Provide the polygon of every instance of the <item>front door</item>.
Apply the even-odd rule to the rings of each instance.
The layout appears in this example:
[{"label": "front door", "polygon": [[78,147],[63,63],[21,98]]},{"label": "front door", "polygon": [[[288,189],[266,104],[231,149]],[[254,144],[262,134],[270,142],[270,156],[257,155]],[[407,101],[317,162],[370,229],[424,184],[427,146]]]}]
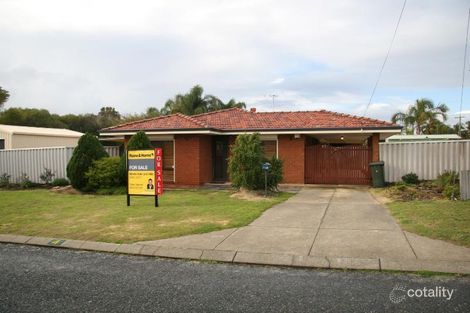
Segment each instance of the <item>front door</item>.
[{"label": "front door", "polygon": [[227,181],[228,173],[227,175],[228,163],[228,137],[224,136],[215,136],[213,140],[213,182],[223,182]]}]

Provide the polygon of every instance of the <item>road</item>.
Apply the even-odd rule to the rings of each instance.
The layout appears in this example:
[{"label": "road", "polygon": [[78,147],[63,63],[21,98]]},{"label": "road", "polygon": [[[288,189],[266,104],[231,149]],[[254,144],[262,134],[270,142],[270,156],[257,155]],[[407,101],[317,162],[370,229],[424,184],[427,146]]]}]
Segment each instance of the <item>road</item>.
[{"label": "road", "polygon": [[[403,312],[470,312],[470,277],[442,276],[423,277],[415,275],[378,272],[319,270],[208,263],[130,256],[8,244],[0,244],[0,312],[224,312],[382,312],[386,311]],[[429,290],[441,295],[443,290],[453,290],[451,299],[430,297]],[[410,290],[419,295],[426,288],[428,297],[409,297]]]}]

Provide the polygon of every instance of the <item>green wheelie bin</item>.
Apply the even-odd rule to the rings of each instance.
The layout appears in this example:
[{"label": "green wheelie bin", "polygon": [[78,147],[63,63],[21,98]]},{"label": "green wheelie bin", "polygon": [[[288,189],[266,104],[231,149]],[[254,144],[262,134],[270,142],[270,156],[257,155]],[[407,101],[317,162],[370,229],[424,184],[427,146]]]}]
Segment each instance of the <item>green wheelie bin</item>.
[{"label": "green wheelie bin", "polygon": [[377,162],[373,162],[369,164],[371,170],[372,180],[372,186],[375,188],[385,187],[384,170],[384,163],[383,161],[379,161]]}]

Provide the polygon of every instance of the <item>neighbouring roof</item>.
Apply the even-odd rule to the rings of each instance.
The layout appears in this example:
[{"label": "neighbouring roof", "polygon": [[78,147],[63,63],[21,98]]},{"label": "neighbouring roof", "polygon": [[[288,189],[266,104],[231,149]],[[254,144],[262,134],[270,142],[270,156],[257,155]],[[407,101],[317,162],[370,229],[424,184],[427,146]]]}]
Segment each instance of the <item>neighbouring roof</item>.
[{"label": "neighbouring roof", "polygon": [[35,127],[23,126],[10,125],[0,124],[0,132],[11,134],[33,135],[42,136],[65,137],[74,137],[79,138],[84,134],[82,133],[66,129],[54,128]]},{"label": "neighbouring roof", "polygon": [[455,134],[437,134],[433,135],[395,135],[388,137],[386,141],[389,142],[410,141],[423,141],[444,140],[458,140],[462,138],[459,135]]},{"label": "neighbouring roof", "polygon": [[236,108],[229,109],[188,116],[179,113],[167,116],[158,117],[132,122],[111,127],[102,130],[101,133],[109,133],[142,130],[187,130],[206,129],[223,132],[237,131],[284,130],[303,130],[334,129],[358,129],[389,128],[400,129],[401,127],[395,124],[389,122],[368,118],[322,110],[318,111],[274,112],[254,112]]}]

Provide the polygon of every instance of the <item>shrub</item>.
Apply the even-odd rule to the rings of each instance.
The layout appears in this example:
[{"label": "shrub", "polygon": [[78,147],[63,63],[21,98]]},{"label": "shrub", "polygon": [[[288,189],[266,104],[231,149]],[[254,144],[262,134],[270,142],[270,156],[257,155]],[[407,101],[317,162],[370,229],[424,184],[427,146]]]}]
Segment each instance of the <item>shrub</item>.
[{"label": "shrub", "polygon": [[6,173],[3,173],[0,177],[0,187],[8,187],[10,184],[10,180],[11,176]]},{"label": "shrub", "polygon": [[402,181],[408,184],[418,184],[419,180],[419,179],[418,175],[412,172],[407,174],[403,176],[402,177]]},{"label": "shrub", "polygon": [[[127,150],[138,150],[153,149],[150,141],[147,135],[143,131],[139,131],[131,137],[129,141],[127,146]],[[119,170],[120,184],[125,186],[127,183],[127,176],[126,157],[127,151],[124,151],[124,155],[121,155]]]},{"label": "shrub", "polygon": [[85,175],[88,181],[87,190],[97,190],[100,188],[108,188],[118,186],[120,185],[119,169],[120,165],[120,157],[108,157],[97,160],[95,160]]},{"label": "shrub", "polygon": [[238,136],[232,148],[232,152],[229,161],[229,172],[232,184],[235,188],[244,188],[251,190],[264,189],[265,184],[264,177],[264,173],[262,169],[262,165],[264,162],[268,162],[272,165],[268,173],[268,190],[275,190],[282,179],[283,164],[282,161],[274,157],[268,160],[265,157],[261,147],[261,141],[258,133],[254,134],[244,134]]},{"label": "shrub", "polygon": [[[277,190],[278,184],[282,181],[283,177],[283,164],[282,160],[279,159],[274,156],[268,161],[271,165],[271,167],[268,173],[268,188],[271,190]],[[263,183],[264,185],[264,181],[263,179]]]},{"label": "shrub", "polygon": [[81,190],[85,189],[88,184],[85,174],[89,169],[94,161],[108,156],[108,155],[99,141],[94,135],[87,133],[81,137],[76,148],[74,149],[72,157],[67,166],[67,176],[69,179],[72,186],[77,189]]},{"label": "shrub", "polygon": [[402,181],[398,182],[397,181],[394,185],[395,189],[397,189],[399,191],[404,191],[408,189],[407,183],[406,183]]},{"label": "shrub", "polygon": [[460,198],[460,194],[459,185],[449,185],[445,186],[442,193],[445,198],[453,200],[455,199],[459,199]]},{"label": "shrub", "polygon": [[443,190],[446,186],[458,184],[459,182],[459,176],[457,172],[453,171],[444,171],[437,177],[436,181],[438,188],[442,189]]},{"label": "shrub", "polygon": [[50,184],[50,183],[55,175],[52,171],[52,170],[45,167],[44,166],[44,171],[40,174],[40,178],[46,185]]},{"label": "shrub", "polygon": [[256,134],[244,134],[237,136],[236,140],[232,148],[232,153],[229,162],[229,173],[232,184],[235,188],[244,188],[251,190],[259,189],[259,182],[261,177],[263,177],[262,164],[264,159],[261,147],[261,142],[259,134],[255,133]]},{"label": "shrub", "polygon": [[20,186],[25,189],[33,187],[33,184],[29,177],[26,173],[21,173],[20,178]]},{"label": "shrub", "polygon": [[51,183],[52,186],[68,186],[70,184],[68,180],[65,178],[55,178]]}]

